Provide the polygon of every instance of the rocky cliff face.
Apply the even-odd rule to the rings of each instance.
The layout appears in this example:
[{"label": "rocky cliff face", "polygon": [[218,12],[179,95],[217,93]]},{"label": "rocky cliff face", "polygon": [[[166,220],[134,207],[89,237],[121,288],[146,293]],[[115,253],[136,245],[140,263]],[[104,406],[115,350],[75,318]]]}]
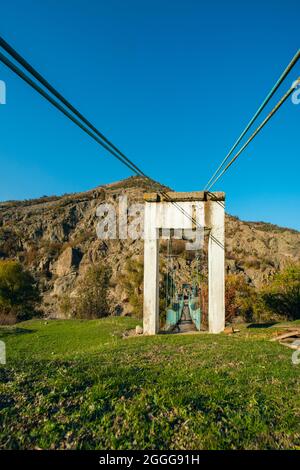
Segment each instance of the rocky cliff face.
[{"label": "rocky cliff face", "polygon": [[[103,202],[117,205],[119,196],[126,195],[129,203],[142,202],[144,192],[162,189],[159,184],[150,186],[139,178],[133,177],[120,182],[100,187],[87,192],[57,197],[44,197],[39,199],[26,201],[12,201],[0,203],[0,259],[11,258],[20,260],[36,276],[43,294],[43,308],[46,314],[60,316],[59,302],[66,295],[76,295],[76,287],[81,277],[92,263],[104,262],[112,268],[112,275],[110,293],[112,312],[129,312],[131,307],[126,294],[118,282],[119,275],[126,276],[126,264],[129,259],[142,260],[143,241],[129,239],[99,240],[96,233],[96,226],[99,220],[96,214],[97,207]],[[300,261],[300,232],[258,222],[244,222],[228,215],[226,219],[226,268],[228,273],[242,272],[250,282],[259,287],[263,283],[276,271],[291,261]],[[191,260],[179,250],[178,257],[173,261],[180,280],[184,280],[190,270]]]}]

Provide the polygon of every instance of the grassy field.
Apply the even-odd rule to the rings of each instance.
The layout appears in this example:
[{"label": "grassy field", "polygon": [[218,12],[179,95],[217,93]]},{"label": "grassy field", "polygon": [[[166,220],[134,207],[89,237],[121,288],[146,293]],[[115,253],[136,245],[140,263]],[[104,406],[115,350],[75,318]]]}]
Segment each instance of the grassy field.
[{"label": "grassy field", "polygon": [[197,335],[164,335],[153,337],[133,337],[122,340],[121,333],[137,324],[137,320],[126,318],[109,318],[94,321],[29,321],[16,326],[0,328],[0,339],[5,341],[7,349],[7,366],[0,366],[0,423],[1,429],[0,448],[5,449],[58,449],[293,449],[300,448],[300,366],[291,363],[291,350],[267,339],[277,331],[273,328],[244,328],[234,336],[201,334]]}]

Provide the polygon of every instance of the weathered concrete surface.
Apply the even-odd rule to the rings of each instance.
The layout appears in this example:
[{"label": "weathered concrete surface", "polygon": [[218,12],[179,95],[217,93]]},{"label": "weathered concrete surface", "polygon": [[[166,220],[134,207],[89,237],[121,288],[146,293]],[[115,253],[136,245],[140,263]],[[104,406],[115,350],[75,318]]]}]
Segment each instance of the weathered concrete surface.
[{"label": "weathered concrete surface", "polygon": [[152,204],[145,202],[145,216],[144,229],[145,233],[144,250],[144,300],[143,323],[143,331],[145,335],[153,335],[157,333],[159,329],[159,241],[156,237],[155,230],[153,231],[153,227],[155,227],[155,208],[153,208]]},{"label": "weathered concrete surface", "polygon": [[209,332],[214,333],[219,333],[224,330],[225,324],[225,247],[224,228],[225,218],[224,203],[212,200],[206,203],[206,225],[210,228],[208,248],[208,286],[209,290],[208,309],[208,316]]},{"label": "weathered concrete surface", "polygon": [[188,202],[197,201],[208,201],[206,200],[225,201],[225,192],[215,192],[213,193],[205,191],[194,191],[192,192],[164,192],[160,193],[156,192],[150,193],[144,193],[144,200],[148,202],[152,202],[173,201],[173,202],[180,201],[190,201]]}]

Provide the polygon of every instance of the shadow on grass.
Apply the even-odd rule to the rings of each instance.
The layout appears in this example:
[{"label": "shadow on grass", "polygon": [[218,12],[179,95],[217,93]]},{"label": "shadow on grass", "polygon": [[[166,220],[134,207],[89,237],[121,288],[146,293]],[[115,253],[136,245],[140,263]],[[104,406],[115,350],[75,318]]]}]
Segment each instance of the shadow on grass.
[{"label": "shadow on grass", "polygon": [[269,322],[267,323],[253,323],[247,326],[247,328],[258,328],[256,329],[263,328],[268,328],[273,326],[277,324],[279,322]]},{"label": "shadow on grass", "polygon": [[18,335],[28,334],[36,332],[36,330],[34,329],[20,328],[17,327],[13,328],[1,329],[0,332],[0,336],[1,338],[15,335],[17,336]]}]

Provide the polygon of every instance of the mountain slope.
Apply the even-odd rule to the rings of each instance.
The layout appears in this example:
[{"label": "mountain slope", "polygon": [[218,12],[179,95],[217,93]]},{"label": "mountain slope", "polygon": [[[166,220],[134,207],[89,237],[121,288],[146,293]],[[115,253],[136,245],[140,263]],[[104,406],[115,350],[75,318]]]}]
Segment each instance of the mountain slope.
[{"label": "mountain slope", "polygon": [[[127,312],[131,310],[126,293],[119,282],[120,276],[126,272],[126,263],[131,259],[142,260],[143,244],[141,240],[98,240],[96,233],[97,218],[96,213],[97,206],[103,202],[116,205],[120,195],[126,195],[129,203],[142,202],[144,192],[162,189],[162,185],[152,185],[137,176],[125,180],[96,188],[86,192],[56,197],[47,197],[26,201],[11,201],[0,203],[0,259],[12,258],[20,260],[32,271],[38,280],[43,294],[43,307],[46,313],[55,316],[59,315],[59,304],[64,295],[75,295],[78,281],[91,263],[104,262],[112,268],[110,295],[112,312]],[[226,215],[226,273],[242,272],[250,282],[259,287],[276,271],[291,261],[300,261],[300,233],[294,230],[286,229],[260,222],[244,222],[234,217]],[[190,260],[180,251],[174,262],[181,280],[184,280],[190,268]]]}]

